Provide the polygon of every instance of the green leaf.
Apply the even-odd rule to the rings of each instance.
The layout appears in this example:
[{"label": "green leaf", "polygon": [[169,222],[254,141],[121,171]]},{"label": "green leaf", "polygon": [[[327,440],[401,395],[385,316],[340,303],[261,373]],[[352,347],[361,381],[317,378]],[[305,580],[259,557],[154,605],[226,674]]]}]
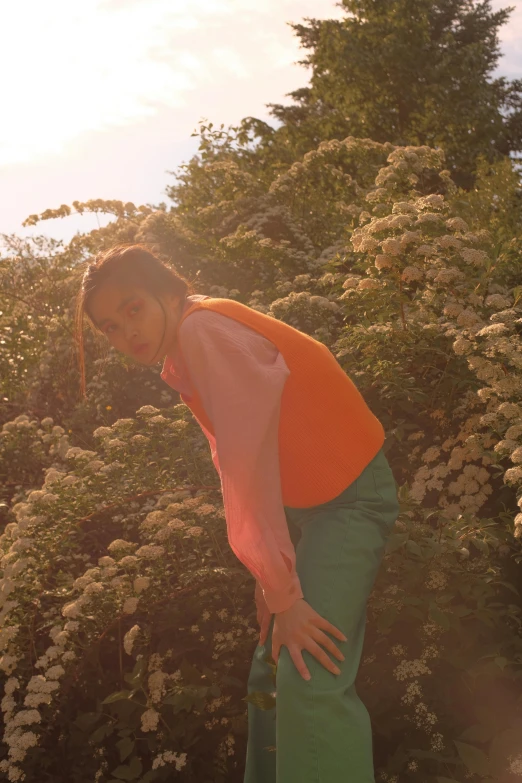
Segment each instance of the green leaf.
[{"label": "green leaf", "polygon": [[459,606],[455,607],[452,607],[452,613],[458,617],[463,617],[468,616],[471,612],[472,610],[467,607],[463,606]]},{"label": "green leaf", "polygon": [[429,613],[434,622],[441,626],[447,630],[451,629],[450,628],[450,623],[449,619],[446,614],[440,611],[434,604],[430,604]]},{"label": "green leaf", "polygon": [[474,724],[463,731],[458,739],[474,742],[482,743],[490,741],[495,734],[495,730],[493,727],[482,724]]},{"label": "green leaf", "polygon": [[146,667],[146,661],[145,657],[144,657],[137,660],[132,673],[124,675],[124,680],[131,685],[138,685],[142,675]]},{"label": "green leaf", "polygon": [[183,678],[183,681],[188,684],[195,685],[201,685],[202,679],[201,673],[192,665],[185,660],[184,658],[179,667]]},{"label": "green leaf", "polygon": [[142,771],[142,765],[141,761],[138,757],[134,756],[129,765],[122,765],[113,770],[111,774],[120,780],[134,780],[139,777]]},{"label": "green leaf", "polygon": [[378,629],[382,631],[387,629],[392,626],[398,614],[398,610],[396,606],[392,606],[386,608],[379,616],[376,622]]},{"label": "green leaf", "polygon": [[386,546],[386,553],[388,554],[393,552],[402,547],[405,543],[408,537],[408,534],[400,533],[402,534],[394,534],[390,535],[387,541]]},{"label": "green leaf", "polygon": [[244,686],[244,682],[240,680],[239,679],[228,675],[224,675],[222,678],[222,682],[225,684],[233,685],[233,686],[241,688]]},{"label": "green leaf", "polygon": [[[437,603],[440,604],[446,604],[451,602],[455,598],[455,594],[449,593],[447,594],[439,595],[437,599]],[[453,613],[453,608],[452,611]]]},{"label": "green leaf", "polygon": [[412,540],[408,540],[405,545],[405,548],[409,551],[421,557],[423,556],[422,551],[418,544],[414,541]]},{"label": "green leaf", "polygon": [[497,734],[492,741],[489,749],[490,753],[492,772],[497,773],[499,777],[504,773],[505,769],[506,759],[510,756],[515,756],[519,750],[520,746],[520,729],[508,728]]},{"label": "green leaf", "polygon": [[401,600],[404,605],[408,605],[415,606],[421,605],[423,603],[422,599],[419,598],[415,596],[404,596]]},{"label": "green leaf", "polygon": [[209,690],[209,686],[189,686],[178,692],[172,693],[163,699],[163,704],[168,705],[173,707],[172,713],[177,714],[183,709],[188,712],[200,702],[204,702]]},{"label": "green leaf", "polygon": [[471,540],[475,547],[481,551],[486,554],[488,554],[490,550],[488,545],[486,541],[476,538],[471,539]]},{"label": "green leaf", "polygon": [[415,607],[409,607],[406,611],[410,616],[415,617],[421,621],[425,621],[425,615],[424,611]]},{"label": "green leaf", "polygon": [[115,692],[111,694],[102,701],[102,704],[107,704],[115,702],[122,700],[129,699],[136,691],[123,690],[121,691]]},{"label": "green leaf", "polygon": [[272,657],[270,653],[269,653],[263,658],[264,664],[265,662],[270,669],[272,675],[274,676],[276,675],[277,665]]},{"label": "green leaf", "polygon": [[120,756],[120,761],[124,761],[131,753],[134,747],[134,741],[129,737],[125,737],[116,743]]},{"label": "green leaf", "polygon": [[519,590],[513,585],[511,583],[499,580],[498,583],[509,589],[511,591],[516,595],[519,596],[520,594]]},{"label": "green leaf", "polygon": [[489,761],[485,753],[478,748],[472,745],[454,740],[454,742],[460,757],[470,771],[476,774],[481,775],[490,774]]},{"label": "green leaf", "polygon": [[252,704],[260,709],[265,710],[269,710],[275,707],[276,703],[276,699],[267,692],[254,692],[243,698],[242,700]]},{"label": "green leaf", "polygon": [[107,736],[113,733],[114,727],[110,724],[103,724],[91,734],[88,740],[94,745],[98,743]]},{"label": "green leaf", "polygon": [[91,713],[84,713],[79,715],[74,722],[77,727],[83,731],[87,730],[94,725],[101,716],[101,713],[89,712]]}]

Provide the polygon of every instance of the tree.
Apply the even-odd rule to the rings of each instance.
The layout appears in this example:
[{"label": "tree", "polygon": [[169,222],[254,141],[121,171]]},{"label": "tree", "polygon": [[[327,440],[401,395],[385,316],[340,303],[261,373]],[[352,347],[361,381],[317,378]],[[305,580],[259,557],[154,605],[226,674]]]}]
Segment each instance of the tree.
[{"label": "tree", "polygon": [[265,161],[291,162],[324,140],[345,138],[350,135],[401,145],[427,145],[445,150],[447,164],[456,182],[463,187],[471,187],[477,156],[482,155],[489,161],[522,150],[522,81],[491,77],[499,59],[498,29],[508,20],[512,7],[493,12],[488,0],[341,0],[347,16],[341,20],[306,19],[307,24],[291,24],[303,46],[311,52],[300,63],[312,68],[311,84],[288,94],[295,100],[294,105],[268,104],[272,115],[283,124],[276,129],[253,117],[244,118],[243,129],[259,136],[258,156]]}]

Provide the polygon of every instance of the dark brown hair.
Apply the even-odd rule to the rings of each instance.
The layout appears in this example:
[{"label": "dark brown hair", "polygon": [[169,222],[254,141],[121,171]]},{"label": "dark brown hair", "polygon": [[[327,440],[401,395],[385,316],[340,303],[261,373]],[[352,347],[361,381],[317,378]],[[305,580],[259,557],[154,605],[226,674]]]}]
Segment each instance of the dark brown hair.
[{"label": "dark brown hair", "polygon": [[81,392],[82,397],[86,397],[85,363],[83,334],[84,314],[87,318],[89,327],[96,333],[101,334],[92,319],[89,309],[89,299],[110,278],[111,282],[138,285],[157,297],[167,292],[184,299],[193,292],[192,285],[146,247],[141,244],[120,244],[98,254],[93,262],[89,263],[84,273],[80,289],[76,301],[75,326],[79,364]]}]

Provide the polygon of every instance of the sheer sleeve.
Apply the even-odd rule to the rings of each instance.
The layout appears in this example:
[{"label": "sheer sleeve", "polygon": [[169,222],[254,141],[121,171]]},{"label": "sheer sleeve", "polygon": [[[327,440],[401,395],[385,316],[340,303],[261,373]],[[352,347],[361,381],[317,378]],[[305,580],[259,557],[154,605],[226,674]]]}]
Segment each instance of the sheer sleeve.
[{"label": "sheer sleeve", "polygon": [[213,425],[215,438],[202,426],[210,445],[213,460],[221,480],[229,543],[235,554],[261,585],[267,606],[271,612],[284,611],[303,595],[295,567],[295,550],[290,538],[281,493],[278,434],[281,396],[289,371],[283,357],[274,344],[252,329],[219,313],[201,311],[189,315],[180,328],[179,339],[185,365],[191,382],[198,392],[206,412]]}]

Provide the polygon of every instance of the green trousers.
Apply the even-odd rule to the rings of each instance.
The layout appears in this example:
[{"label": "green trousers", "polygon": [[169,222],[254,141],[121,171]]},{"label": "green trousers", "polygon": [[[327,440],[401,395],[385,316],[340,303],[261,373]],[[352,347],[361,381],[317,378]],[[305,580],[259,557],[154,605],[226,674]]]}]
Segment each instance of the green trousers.
[{"label": "green trousers", "polygon": [[[347,643],[331,637],[346,658],[342,662],[327,653],[341,670],[340,676],[330,673],[306,649],[301,653],[312,677],[306,682],[298,672],[285,645],[281,647],[277,666],[275,690],[276,706],[268,711],[248,703],[248,739],[244,783],[374,783],[371,722],[367,710],[356,692],[355,680],[360,662],[366,623],[366,605],[384,553],[385,544],[399,513],[396,482],[382,448],[356,480],[337,497],[327,503],[302,509],[284,507],[291,537],[296,549],[296,566],[305,599],[316,611],[344,633]],[[248,682],[248,693],[260,691],[274,694],[273,675],[265,659],[272,651],[273,615],[265,645],[256,646]]]}]

